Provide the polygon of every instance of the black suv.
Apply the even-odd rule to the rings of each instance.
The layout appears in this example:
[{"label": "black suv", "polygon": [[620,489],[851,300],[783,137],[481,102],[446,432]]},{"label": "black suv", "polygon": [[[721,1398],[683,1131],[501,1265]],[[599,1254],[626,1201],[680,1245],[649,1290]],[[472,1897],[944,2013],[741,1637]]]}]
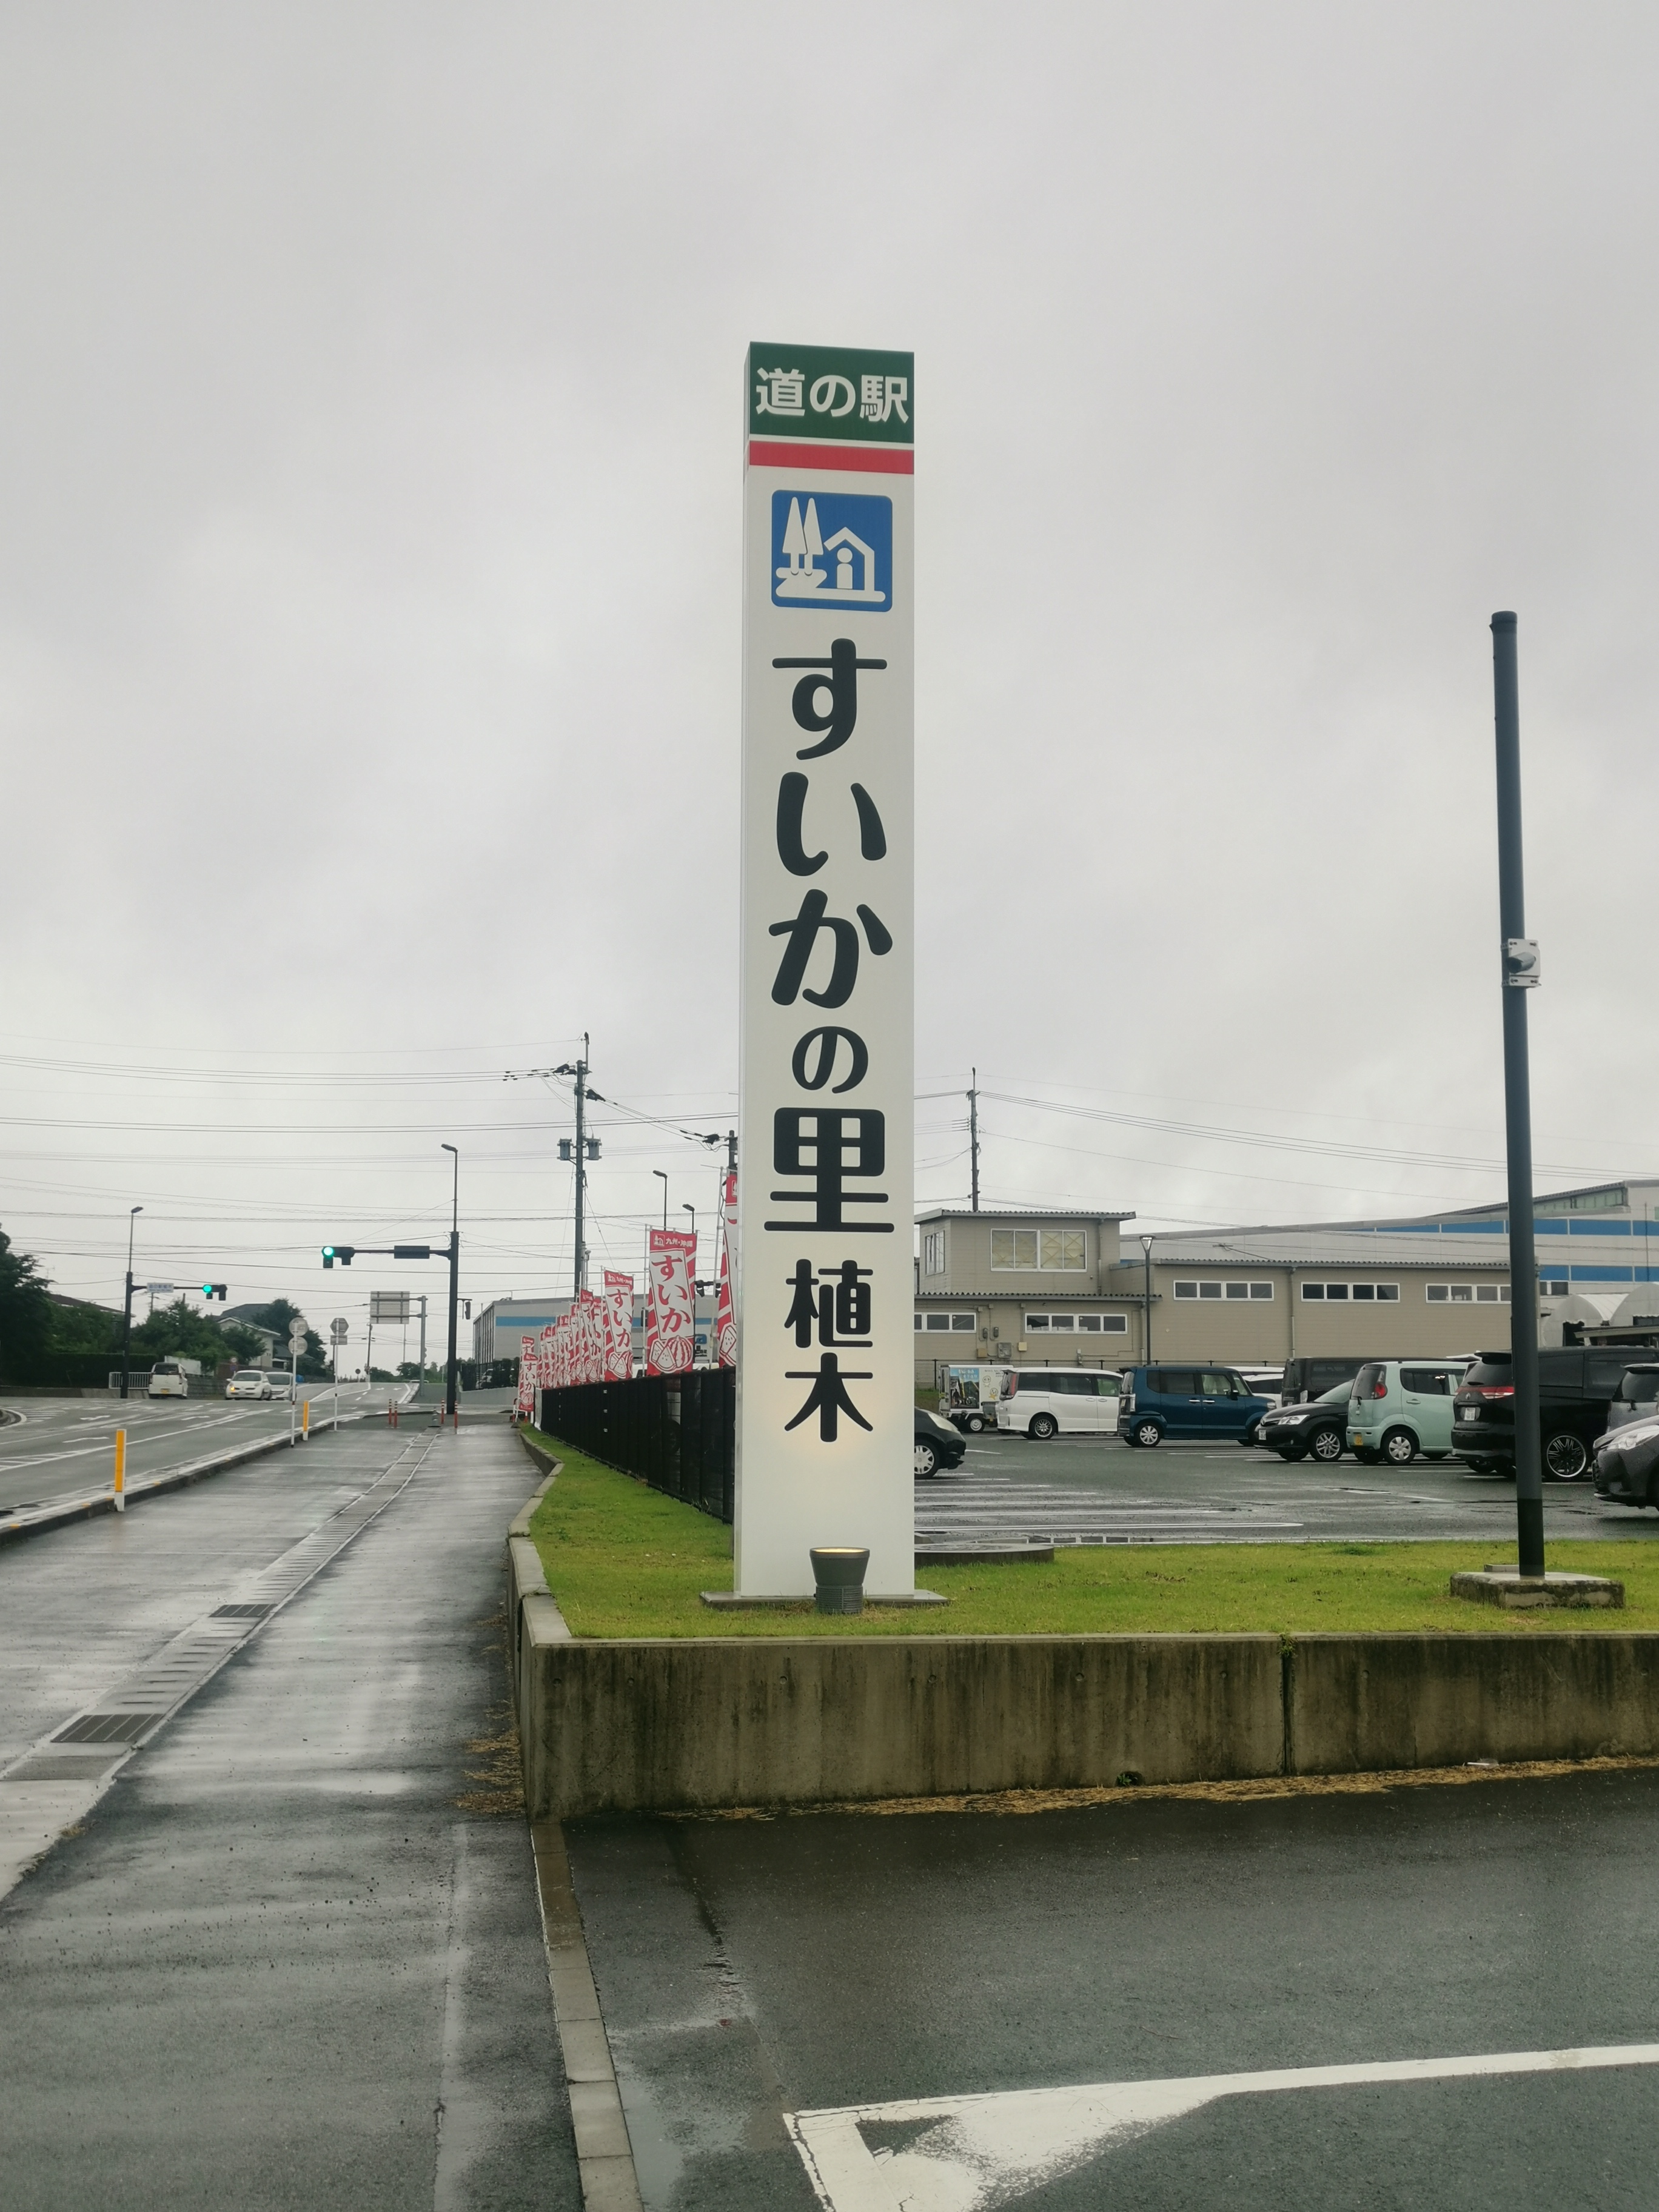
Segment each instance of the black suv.
[{"label": "black suv", "polygon": [[[1608,1429],[1608,1410],[1630,1363],[1629,1349],[1591,1346],[1541,1350],[1539,1355],[1541,1455],[1545,1476],[1564,1481],[1580,1480],[1591,1472],[1593,1443]],[[1469,1369],[1455,1398],[1453,1435],[1456,1449],[1477,1471],[1514,1473],[1514,1388],[1510,1352],[1483,1352]]]}]

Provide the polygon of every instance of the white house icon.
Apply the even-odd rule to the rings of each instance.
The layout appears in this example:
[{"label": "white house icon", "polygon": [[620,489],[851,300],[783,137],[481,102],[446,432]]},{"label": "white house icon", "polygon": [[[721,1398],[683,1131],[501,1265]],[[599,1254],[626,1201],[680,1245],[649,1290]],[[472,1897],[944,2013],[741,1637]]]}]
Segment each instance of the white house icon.
[{"label": "white house icon", "polygon": [[[871,605],[885,604],[887,594],[875,586],[876,562],[873,549],[847,526],[836,532],[827,540],[823,538],[815,499],[808,496],[803,517],[799,498],[792,496],[781,546],[785,562],[776,568],[775,599],[817,599]],[[836,573],[833,584],[818,563],[828,552],[835,554]],[[859,582],[854,583],[854,556],[861,571]]]}]

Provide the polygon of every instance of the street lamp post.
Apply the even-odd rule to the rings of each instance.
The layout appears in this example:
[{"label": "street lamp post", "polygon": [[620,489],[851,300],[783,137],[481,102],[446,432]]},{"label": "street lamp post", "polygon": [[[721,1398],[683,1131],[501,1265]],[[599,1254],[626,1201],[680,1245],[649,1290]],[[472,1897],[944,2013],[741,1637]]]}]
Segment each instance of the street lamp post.
[{"label": "street lamp post", "polygon": [[453,1422],[457,1415],[457,1379],[459,1284],[459,1149],[446,1141],[441,1147],[452,1152],[453,1164],[452,1230],[449,1243],[449,1267],[448,1326],[446,1402],[446,1414]]},{"label": "street lamp post", "polygon": [[123,1341],[123,1358],[120,1397],[125,1401],[130,1395],[130,1346],[132,1297],[134,1285],[132,1267],[137,1213],[143,1210],[143,1206],[135,1206],[130,1211],[129,1253],[125,1277]]},{"label": "street lamp post", "polygon": [[1542,1577],[1545,1565],[1539,1397],[1538,1326],[1530,1116],[1527,991],[1539,981],[1538,947],[1525,937],[1516,614],[1502,611],[1492,616],[1504,1067],[1505,1095],[1509,1248],[1511,1289],[1511,1366],[1519,1575]]},{"label": "street lamp post", "polygon": [[653,1174],[664,1182],[663,1202],[663,1229],[666,1231],[669,1197],[669,1180],[667,1173],[662,1170],[653,1170]]},{"label": "street lamp post", "polygon": [[1143,1248],[1144,1280],[1143,1358],[1145,1364],[1151,1364],[1152,1284],[1150,1264],[1150,1254],[1153,1240],[1152,1234],[1141,1234],[1139,1239]]}]

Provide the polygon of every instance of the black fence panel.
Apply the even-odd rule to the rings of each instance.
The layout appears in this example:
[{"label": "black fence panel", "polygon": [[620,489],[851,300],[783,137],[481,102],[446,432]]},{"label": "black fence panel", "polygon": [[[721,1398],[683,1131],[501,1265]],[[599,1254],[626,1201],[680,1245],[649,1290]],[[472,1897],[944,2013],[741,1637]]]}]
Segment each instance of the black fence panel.
[{"label": "black fence panel", "polygon": [[736,1370],[726,1368],[696,1369],[680,1376],[647,1376],[623,1381],[543,1390],[538,1425],[544,1431],[599,1461],[641,1478],[652,1486],[730,1524],[734,1516]]}]

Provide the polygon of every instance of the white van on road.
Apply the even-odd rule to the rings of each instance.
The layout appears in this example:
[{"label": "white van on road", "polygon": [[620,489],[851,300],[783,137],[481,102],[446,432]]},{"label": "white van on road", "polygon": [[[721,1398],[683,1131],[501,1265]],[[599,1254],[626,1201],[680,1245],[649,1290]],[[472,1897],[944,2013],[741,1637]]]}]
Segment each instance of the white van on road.
[{"label": "white van on road", "polygon": [[1036,1440],[1046,1440],[1059,1433],[1116,1434],[1122,1378],[1116,1370],[1077,1368],[1042,1369],[1018,1368],[1009,1370],[1003,1393],[995,1405],[998,1432],[1019,1432]]}]

